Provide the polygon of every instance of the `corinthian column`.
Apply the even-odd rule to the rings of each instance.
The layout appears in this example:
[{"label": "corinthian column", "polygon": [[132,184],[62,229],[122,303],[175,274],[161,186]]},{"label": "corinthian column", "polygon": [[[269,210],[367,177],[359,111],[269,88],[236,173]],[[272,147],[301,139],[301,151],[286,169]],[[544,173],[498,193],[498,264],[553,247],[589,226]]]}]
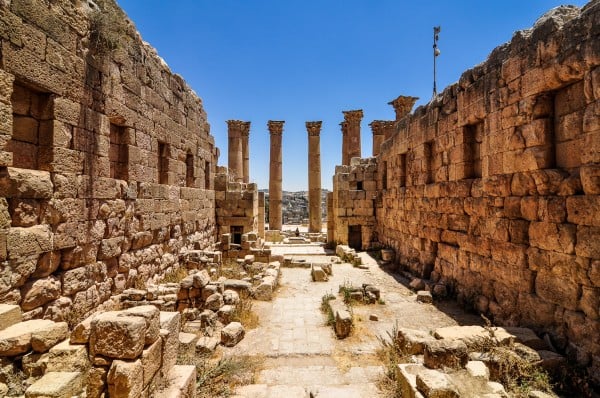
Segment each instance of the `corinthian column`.
[{"label": "corinthian column", "polygon": [[268,121],[268,127],[270,134],[270,165],[269,188],[269,229],[274,230],[281,230],[282,226],[282,134],[284,121]]},{"label": "corinthian column", "polygon": [[242,135],[242,130],[245,122],[238,120],[227,120],[228,128],[228,166],[230,173],[234,174],[235,181],[240,182],[243,180],[243,172]]},{"label": "corinthian column", "polygon": [[249,142],[250,122],[245,122],[242,127],[241,132],[241,139],[242,155],[243,163],[242,167],[243,183],[249,183]]},{"label": "corinthian column", "polygon": [[398,121],[408,114],[409,114],[413,107],[415,103],[419,98],[410,96],[402,96],[402,95],[389,102],[388,104],[393,106],[396,114],[396,121]]},{"label": "corinthian column", "polygon": [[361,157],[360,123],[363,116],[363,110],[352,110],[343,112],[345,120],[344,120],[346,127],[346,133],[344,136],[346,143],[346,157],[347,163],[342,164],[350,164],[350,160],[354,157]]},{"label": "corinthian column", "polygon": [[381,145],[383,142],[385,137],[384,124],[383,126],[384,121],[378,120],[373,120],[369,125],[371,128],[373,136],[372,152],[372,156],[376,156],[379,154]]},{"label": "corinthian column", "polygon": [[315,121],[313,122],[306,122],[306,126],[308,134],[308,177],[309,199],[309,232],[321,232],[322,228],[321,211],[321,171],[320,148],[320,133],[322,121]]}]

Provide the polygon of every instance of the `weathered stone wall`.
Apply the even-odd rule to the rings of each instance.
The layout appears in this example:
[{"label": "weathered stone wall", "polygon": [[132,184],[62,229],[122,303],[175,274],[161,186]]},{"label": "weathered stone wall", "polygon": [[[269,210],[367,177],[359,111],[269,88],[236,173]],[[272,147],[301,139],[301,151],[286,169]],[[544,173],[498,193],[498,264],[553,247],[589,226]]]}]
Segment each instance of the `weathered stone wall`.
[{"label": "weathered stone wall", "polygon": [[[600,329],[600,2],[592,1],[581,10],[572,7],[555,10],[541,18],[531,30],[516,32],[511,42],[496,48],[485,62],[466,72],[433,101],[398,122],[397,133],[382,145],[378,163],[383,206],[376,214],[380,243],[396,249],[399,263],[422,276],[447,282],[460,297],[501,324],[523,324],[550,333],[554,344],[585,366],[592,366],[597,378],[600,371]],[[356,194],[351,191],[336,194]]]},{"label": "weathered stone wall", "polygon": [[219,235],[232,233],[232,242],[238,238],[237,244],[241,244],[241,235],[246,233],[258,231],[259,199],[257,185],[253,183],[234,182],[234,180],[239,178],[229,173],[230,170],[224,167],[218,167],[214,182],[215,192],[216,220]]},{"label": "weathered stone wall", "polygon": [[165,273],[177,264],[180,251],[185,247],[205,248],[215,241],[215,218],[213,176],[217,154],[201,101],[178,75],[173,74],[155,51],[141,40],[133,25],[112,0],[92,2],[10,0],[0,4],[0,302],[18,303],[25,312],[24,318],[44,318],[73,321],[96,308],[113,295]]},{"label": "weathered stone wall", "polygon": [[332,210],[331,223],[328,222],[328,241],[347,244],[358,250],[371,248],[371,244],[378,241],[376,234],[376,209],[378,196],[377,191],[378,172],[376,158],[352,158],[349,165],[336,166],[335,174],[333,179]]}]

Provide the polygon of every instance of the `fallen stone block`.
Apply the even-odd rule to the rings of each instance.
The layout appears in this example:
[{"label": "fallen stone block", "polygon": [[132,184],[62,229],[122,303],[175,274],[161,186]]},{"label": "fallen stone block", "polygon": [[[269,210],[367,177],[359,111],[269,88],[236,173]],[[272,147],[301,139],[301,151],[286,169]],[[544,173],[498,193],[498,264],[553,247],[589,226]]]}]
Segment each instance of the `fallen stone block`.
[{"label": "fallen stone block", "polygon": [[178,352],[179,357],[190,358],[194,356],[196,344],[199,338],[198,335],[190,333],[180,332],[178,336],[179,343]]},{"label": "fallen stone block", "polygon": [[213,311],[218,311],[224,304],[223,296],[219,293],[214,293],[207,298],[205,302],[205,308],[206,308]]},{"label": "fallen stone block", "polygon": [[254,299],[262,301],[272,301],[273,293],[275,289],[277,282],[276,278],[272,276],[267,276],[262,279],[260,284],[255,288],[254,293]]},{"label": "fallen stone block", "polygon": [[204,288],[210,281],[210,277],[207,270],[203,269],[203,270],[197,272],[192,275],[193,279],[193,287],[196,288]]},{"label": "fallen stone block", "polygon": [[25,393],[25,398],[61,398],[79,396],[82,392],[82,374],[79,372],[48,372],[28,388]]},{"label": "fallen stone block", "polygon": [[108,390],[110,398],[121,398],[140,397],[143,389],[143,367],[140,359],[132,362],[128,362],[120,360],[114,360],[111,365],[107,375]]},{"label": "fallen stone block", "polygon": [[417,390],[417,386],[416,379],[419,372],[426,370],[424,366],[420,364],[398,364],[396,370],[396,379],[398,383],[399,389],[401,393],[400,396],[404,398],[424,398],[422,394]]},{"label": "fallen stone block", "polygon": [[334,317],[334,330],[337,338],[341,339],[345,338],[351,334],[352,328],[352,315],[347,309],[346,305],[339,300],[336,299],[328,301],[328,302]]},{"label": "fallen stone block", "polygon": [[468,373],[471,377],[478,378],[486,380],[489,380],[490,373],[488,368],[483,361],[469,361],[466,365],[466,369]]},{"label": "fallen stone block", "polygon": [[436,341],[434,340],[436,339],[427,332],[419,330],[403,328],[398,328],[396,339],[397,343],[402,349],[405,353],[414,355],[418,355],[423,354],[426,344]]},{"label": "fallen stone block", "polygon": [[412,289],[417,291],[424,290],[426,285],[425,282],[425,281],[420,278],[413,278],[409,284],[409,285]]},{"label": "fallen stone block", "polygon": [[143,388],[148,387],[155,377],[157,373],[161,366],[162,340],[159,338],[152,344],[143,350],[141,357],[141,362],[143,370]]},{"label": "fallen stone block", "polygon": [[233,279],[228,279],[223,281],[223,285],[224,289],[228,289],[233,290],[237,292],[241,295],[241,294],[252,295],[252,284],[246,281]]},{"label": "fallen stone block", "polygon": [[170,373],[169,377],[166,381],[167,385],[165,389],[156,393],[156,398],[195,398],[196,378],[196,367],[193,365],[175,365]]},{"label": "fallen stone block", "polygon": [[321,266],[316,265],[312,264],[311,267],[311,276],[313,281],[316,282],[323,282],[328,281],[328,279],[327,275]]},{"label": "fallen stone block", "polygon": [[0,331],[7,328],[22,321],[22,311],[18,305],[0,304]]},{"label": "fallen stone block", "polygon": [[225,290],[223,293],[223,297],[224,303],[229,305],[233,305],[237,304],[240,300],[239,294],[234,290]]},{"label": "fallen stone block", "polygon": [[70,344],[69,340],[65,340],[50,348],[48,361],[46,370],[50,372],[86,372],[91,366],[86,346],[79,344]]},{"label": "fallen stone block", "polygon": [[43,328],[38,329],[32,332],[31,337],[31,341],[32,349],[37,352],[45,352],[61,341],[67,338],[68,334],[68,324],[65,322],[55,322]]},{"label": "fallen stone block", "polygon": [[417,390],[421,392],[425,397],[436,398],[458,398],[459,396],[455,386],[451,382],[449,378],[444,373],[430,369],[421,369],[416,376],[416,380]]},{"label": "fallen stone block", "polygon": [[426,344],[424,352],[424,365],[431,369],[438,369],[443,367],[454,368],[464,368],[469,359],[468,349],[464,342],[456,340],[436,340]]},{"label": "fallen stone block", "polygon": [[162,354],[161,352],[162,364],[161,371],[164,378],[167,378],[170,371],[177,361],[178,347],[179,343],[178,336],[180,328],[180,314],[176,312],[164,312],[160,311],[160,316],[162,347]]},{"label": "fallen stone block", "polygon": [[114,311],[99,314],[91,323],[90,344],[90,355],[93,357],[97,355],[102,355],[110,358],[123,359],[134,359],[140,356],[144,347],[147,328],[145,318],[136,316],[123,316],[122,312]]},{"label": "fallen stone block", "polygon": [[427,291],[422,290],[417,292],[417,296],[416,298],[417,302],[429,304],[433,303],[433,299],[431,293],[428,291]]},{"label": "fallen stone block", "polygon": [[528,328],[520,327],[502,327],[497,330],[503,329],[506,333],[511,335],[514,337],[514,341],[525,345],[536,350],[544,350],[549,348],[545,341],[537,336],[534,331]]},{"label": "fallen stone block", "polygon": [[234,306],[230,305],[224,305],[224,306],[220,308],[217,312],[217,316],[220,322],[225,325],[230,323],[234,310]]},{"label": "fallen stone block", "polygon": [[208,355],[215,351],[216,347],[220,342],[220,337],[216,336],[203,336],[198,339],[195,350],[197,354]]},{"label": "fallen stone block", "polygon": [[146,323],[146,327],[145,342],[146,345],[151,344],[156,341],[159,337],[160,323],[160,312],[155,306],[151,305],[145,305],[141,306],[135,307],[122,311],[122,316],[133,316],[140,317],[144,319]]},{"label": "fallen stone block", "polygon": [[48,320],[42,320],[36,319],[17,323],[1,331],[0,332],[0,356],[13,356],[25,353],[31,349],[31,343],[32,333],[36,333],[52,326],[55,322]]},{"label": "fallen stone block", "polygon": [[464,342],[469,347],[476,347],[486,340],[490,339],[502,345],[506,345],[512,342],[514,338],[511,334],[507,333],[503,328],[491,327],[488,332],[483,326],[472,325],[467,326],[452,326],[439,328],[434,331],[434,335],[437,339],[452,340],[458,340]]},{"label": "fallen stone block", "polygon": [[242,340],[245,334],[245,331],[241,323],[237,322],[231,322],[221,330],[221,344],[228,347],[232,347],[236,345]]}]

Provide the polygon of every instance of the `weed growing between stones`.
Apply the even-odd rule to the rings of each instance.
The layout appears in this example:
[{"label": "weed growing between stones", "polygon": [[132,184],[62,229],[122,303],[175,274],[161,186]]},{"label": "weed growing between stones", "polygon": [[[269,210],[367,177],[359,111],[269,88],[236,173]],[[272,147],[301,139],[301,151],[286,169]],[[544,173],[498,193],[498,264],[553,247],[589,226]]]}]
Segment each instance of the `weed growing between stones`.
[{"label": "weed growing between stones", "polygon": [[166,273],[164,275],[156,284],[171,283],[178,283],[187,276],[188,276],[188,272],[186,268],[180,265],[179,267],[172,269]]},{"label": "weed growing between stones", "polygon": [[320,308],[321,312],[327,315],[327,319],[326,324],[328,326],[333,326],[335,322],[335,317],[332,310],[330,304],[329,306],[329,301],[334,300],[335,296],[331,293],[328,293],[322,296]]},{"label": "weed growing between stones", "polygon": [[257,314],[253,311],[253,303],[251,298],[247,294],[243,293],[239,295],[240,299],[238,303],[235,306],[231,316],[231,322],[240,322],[246,330],[257,328],[259,324],[259,318]]},{"label": "weed growing between stones", "polygon": [[378,336],[380,347],[377,351],[377,356],[383,364],[385,369],[384,374],[381,375],[377,381],[377,385],[385,398],[391,398],[400,397],[401,393],[398,386],[398,382],[396,378],[396,370],[399,364],[407,363],[408,359],[408,355],[404,352],[397,342],[398,329],[398,325],[396,322],[391,331],[386,332],[386,336]]}]

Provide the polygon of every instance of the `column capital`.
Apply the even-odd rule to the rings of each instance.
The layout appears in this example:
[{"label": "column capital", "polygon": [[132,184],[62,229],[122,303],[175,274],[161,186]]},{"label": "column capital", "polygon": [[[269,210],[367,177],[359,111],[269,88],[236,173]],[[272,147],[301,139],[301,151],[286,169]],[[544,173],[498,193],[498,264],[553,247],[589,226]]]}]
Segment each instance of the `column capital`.
[{"label": "column capital", "polygon": [[343,111],[344,117],[346,122],[360,122],[363,117],[363,111],[364,110],[361,109],[357,110]]},{"label": "column capital", "polygon": [[242,122],[241,125],[240,129],[242,136],[249,136],[250,130],[251,122]]},{"label": "column capital", "polygon": [[279,121],[269,120],[268,123],[268,128],[271,135],[282,135],[283,129],[283,124],[284,126],[285,121]]},{"label": "column capital", "polygon": [[400,95],[400,96],[393,100],[387,103],[393,106],[396,113],[396,120],[399,120],[409,114],[413,107],[415,103],[419,98],[410,96],[404,96]]},{"label": "column capital", "polygon": [[309,121],[305,123],[306,125],[307,131],[309,136],[319,136],[321,129],[322,121]]},{"label": "column capital", "polygon": [[238,132],[242,132],[246,123],[248,123],[248,127],[249,126],[249,122],[245,122],[240,120],[227,120],[226,122],[228,126],[228,130]]},{"label": "column capital", "polygon": [[374,135],[382,135],[384,134],[385,124],[386,121],[382,120],[373,120],[369,125],[371,128],[373,136]]}]

